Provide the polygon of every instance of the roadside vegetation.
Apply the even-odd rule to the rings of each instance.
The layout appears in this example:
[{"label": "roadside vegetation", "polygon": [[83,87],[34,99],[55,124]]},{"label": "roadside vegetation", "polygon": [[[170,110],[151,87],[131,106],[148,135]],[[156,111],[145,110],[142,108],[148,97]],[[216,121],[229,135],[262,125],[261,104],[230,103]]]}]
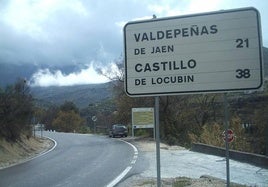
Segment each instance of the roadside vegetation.
[{"label": "roadside vegetation", "polygon": [[[198,94],[200,95],[174,96],[170,96],[160,97],[160,135],[161,140],[170,145],[180,145],[186,147],[190,147],[193,142],[205,143],[206,144],[224,147],[223,133],[225,128],[224,123],[224,111],[223,94]],[[230,145],[230,149],[259,154],[267,155],[268,112],[268,104],[267,89],[265,92],[246,94],[228,94],[229,112],[229,128],[233,130],[235,134],[235,139]],[[145,98],[131,98],[123,94],[123,86],[122,88],[122,93],[117,96],[118,113],[117,118],[125,124],[131,124],[131,108],[142,107],[154,107],[154,98],[149,97]],[[144,134],[148,134],[148,130],[143,130]],[[150,133],[152,137],[152,130]]]},{"label": "roadside vegetation", "polygon": [[39,112],[35,114],[36,119],[41,123],[45,124],[45,128],[46,130],[50,130],[62,132],[74,132],[85,133],[89,132],[89,129],[87,129],[85,121],[80,115],[79,110],[73,102],[69,101],[65,101],[65,103],[60,106],[56,106],[54,105],[46,109],[41,108],[41,110],[39,107]]},{"label": "roadside vegetation", "polygon": [[7,86],[4,90],[0,88],[0,138],[3,138],[8,141],[14,142],[20,138],[21,134],[26,134],[29,138],[31,135],[31,118],[33,113],[34,101],[30,94],[30,89],[25,80],[23,79],[19,79],[14,85]]}]

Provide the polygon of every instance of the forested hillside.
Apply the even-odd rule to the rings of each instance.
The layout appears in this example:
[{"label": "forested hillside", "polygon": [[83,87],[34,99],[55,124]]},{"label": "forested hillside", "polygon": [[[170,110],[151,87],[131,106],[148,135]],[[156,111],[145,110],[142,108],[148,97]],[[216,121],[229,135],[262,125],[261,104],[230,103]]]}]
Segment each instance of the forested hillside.
[{"label": "forested hillside", "polygon": [[41,106],[60,105],[64,103],[66,101],[71,101],[76,104],[77,108],[84,108],[88,106],[89,104],[96,103],[100,101],[105,100],[112,97],[111,83],[105,83],[103,84],[97,84],[83,85],[69,86],[65,86],[57,87],[59,86],[43,87],[33,87],[31,88],[31,92],[33,96],[36,100],[37,104]]}]

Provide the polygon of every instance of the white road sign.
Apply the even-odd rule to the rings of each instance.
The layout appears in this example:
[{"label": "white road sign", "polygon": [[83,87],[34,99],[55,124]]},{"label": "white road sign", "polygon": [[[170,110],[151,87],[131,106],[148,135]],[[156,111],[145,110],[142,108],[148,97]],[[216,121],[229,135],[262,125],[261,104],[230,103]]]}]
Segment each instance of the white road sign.
[{"label": "white road sign", "polygon": [[125,87],[126,93],[130,96],[147,96],[212,92],[221,92],[234,91],[253,90],[261,88],[263,83],[262,46],[260,22],[260,16],[257,10],[252,8],[239,9],[198,14],[176,17],[130,22],[125,25],[124,30],[125,62]]},{"label": "white road sign", "polygon": [[154,118],[154,108],[132,108],[132,126],[135,128],[154,128],[154,123],[155,125]]}]

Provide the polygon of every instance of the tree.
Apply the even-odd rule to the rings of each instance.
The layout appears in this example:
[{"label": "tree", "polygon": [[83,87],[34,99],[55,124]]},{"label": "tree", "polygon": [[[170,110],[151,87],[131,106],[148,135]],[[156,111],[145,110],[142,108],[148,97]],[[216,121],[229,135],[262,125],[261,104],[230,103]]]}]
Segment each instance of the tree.
[{"label": "tree", "polygon": [[26,132],[31,130],[30,121],[31,123],[31,118],[33,114],[33,99],[30,93],[30,89],[25,79],[19,79],[14,85],[8,86],[5,90],[1,90],[0,95],[0,135],[8,140],[14,141],[20,137],[21,133]]},{"label": "tree", "polygon": [[[95,124],[97,127],[97,131],[102,130],[102,132],[107,132],[107,128],[109,128],[114,122],[115,124],[114,115],[116,113],[116,109],[115,100],[111,99],[107,99],[100,102],[94,103],[89,104],[87,108],[82,109],[80,112],[81,118],[82,116],[85,120],[86,118],[87,126],[88,127],[90,127],[93,132]],[[93,115],[97,117],[97,121],[95,123],[92,119]]]},{"label": "tree", "polygon": [[253,133],[251,136],[251,141],[253,145],[254,151],[256,153],[261,154],[268,155],[268,107],[266,102],[262,109],[259,109],[255,110],[254,123],[255,123],[254,126],[249,127],[252,129]]},{"label": "tree", "polygon": [[213,123],[211,124],[205,124],[202,129],[201,134],[199,137],[194,134],[190,134],[191,137],[193,142],[200,142],[205,144],[212,145],[220,147],[224,147],[225,144],[223,138],[223,134],[224,130],[223,125],[217,124],[218,123]]},{"label": "tree", "polygon": [[78,132],[84,124],[84,120],[81,118],[79,114],[75,113],[76,112],[72,110],[70,111],[60,111],[55,119],[53,120],[52,125],[53,129],[57,130],[55,131],[66,132]]},{"label": "tree", "polygon": [[79,113],[79,109],[78,108],[73,102],[69,101],[65,101],[63,105],[60,106],[60,110],[65,112],[74,111],[75,113]]},{"label": "tree", "polygon": [[46,130],[55,130],[52,125],[53,122],[60,110],[58,106],[53,105],[51,106],[47,109],[46,110],[41,120],[41,123],[44,123],[45,125]]},{"label": "tree", "polygon": [[105,69],[101,68],[97,68],[96,71],[100,74],[106,77],[110,80],[116,82],[120,81],[119,82],[123,83],[124,79],[124,64],[123,62],[124,60],[122,56],[121,56],[113,62],[113,64],[109,65],[111,66]]}]

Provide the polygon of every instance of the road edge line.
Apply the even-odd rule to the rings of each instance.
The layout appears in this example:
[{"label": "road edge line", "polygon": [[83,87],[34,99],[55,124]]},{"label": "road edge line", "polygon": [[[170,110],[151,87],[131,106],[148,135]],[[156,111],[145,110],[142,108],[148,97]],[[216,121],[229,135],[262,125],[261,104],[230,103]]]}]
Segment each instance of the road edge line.
[{"label": "road edge line", "polygon": [[138,149],[132,144],[124,140],[119,139],[119,141],[121,141],[125,143],[126,143],[132,147],[134,151],[134,155],[131,161],[129,166],[127,166],[125,170],[121,173],[105,187],[113,187],[119,183],[127,174],[132,168],[134,164],[135,164],[138,157]]},{"label": "road edge line", "polygon": [[42,136],[44,137],[51,140],[54,144],[55,145],[51,148],[43,152],[42,152],[36,156],[29,159],[28,161],[29,161],[42,156],[46,154],[47,154],[55,149],[57,145],[57,141],[52,138],[51,138],[47,136]]}]

